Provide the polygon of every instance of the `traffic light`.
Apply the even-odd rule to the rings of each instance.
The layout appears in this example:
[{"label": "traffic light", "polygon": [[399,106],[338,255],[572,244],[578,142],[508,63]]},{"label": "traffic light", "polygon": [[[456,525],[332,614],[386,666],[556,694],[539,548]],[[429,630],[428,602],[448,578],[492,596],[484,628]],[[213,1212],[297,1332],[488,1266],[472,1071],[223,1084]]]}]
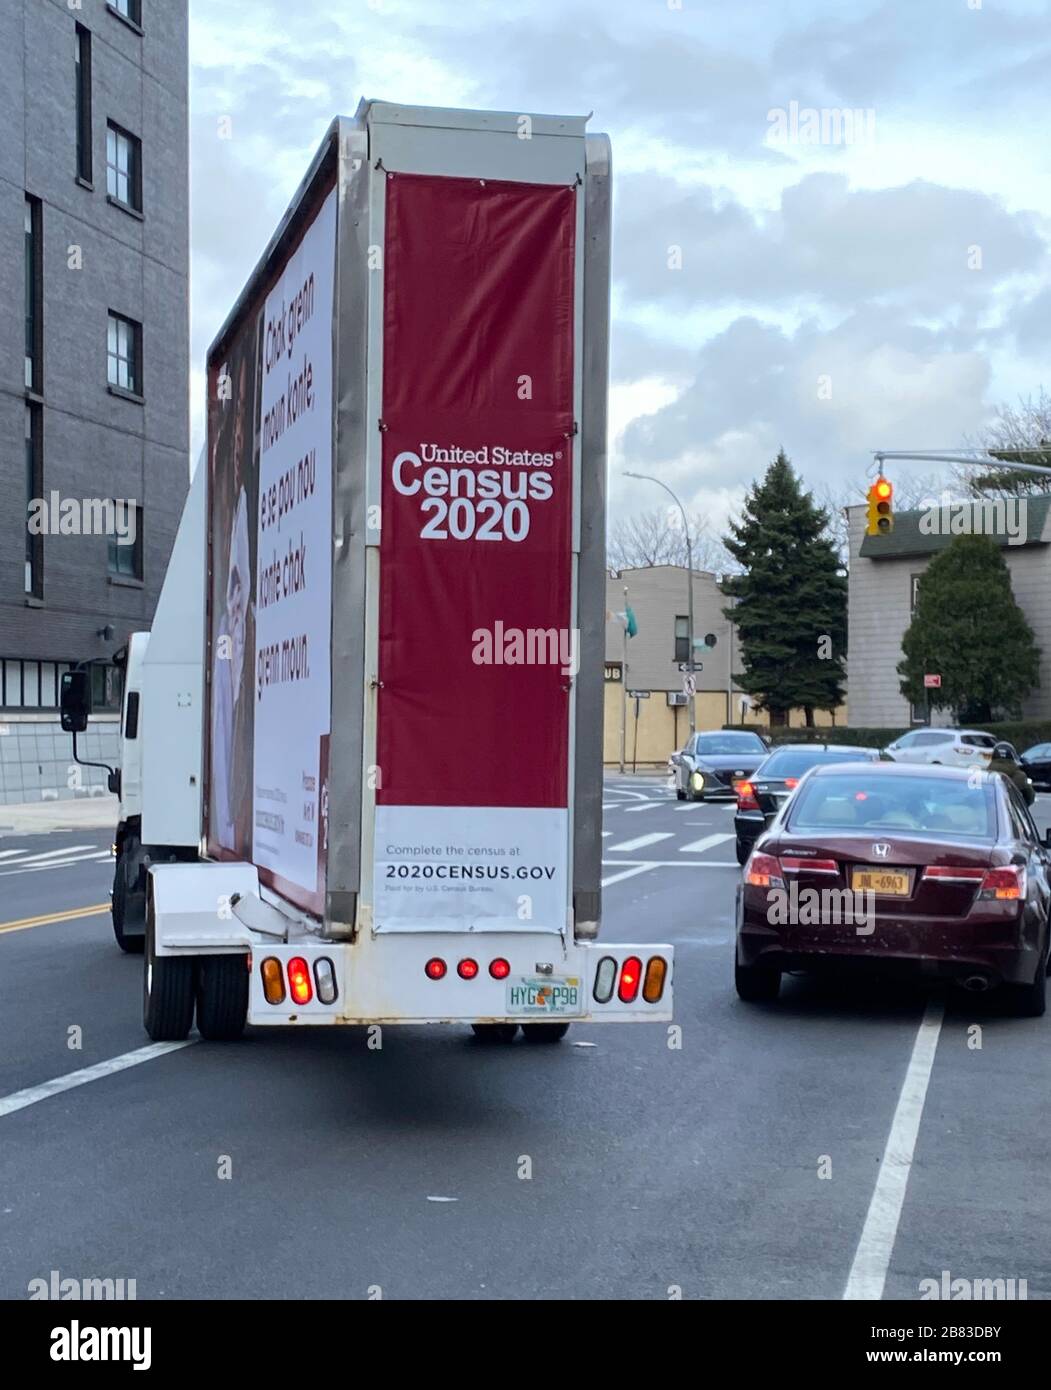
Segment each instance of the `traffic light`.
[{"label": "traffic light", "polygon": [[866,534],[870,535],[887,534],[893,529],[893,486],[886,478],[880,476],[870,487],[868,491],[867,525]]}]

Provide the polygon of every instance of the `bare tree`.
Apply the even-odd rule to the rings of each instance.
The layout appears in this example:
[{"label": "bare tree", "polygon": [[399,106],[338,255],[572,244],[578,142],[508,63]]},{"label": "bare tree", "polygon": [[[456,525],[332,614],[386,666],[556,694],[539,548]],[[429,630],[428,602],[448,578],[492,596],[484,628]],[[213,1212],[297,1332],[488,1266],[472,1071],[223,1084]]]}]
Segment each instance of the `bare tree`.
[{"label": "bare tree", "polygon": [[1041,385],[1037,397],[1020,397],[1017,406],[1002,402],[989,425],[978,438],[966,438],[967,447],[986,450],[993,457],[1001,460],[1006,466],[976,472],[958,465],[955,470],[956,483],[967,493],[978,496],[1044,493],[1051,491],[1051,475],[1033,474],[1011,468],[1009,464],[1021,462],[1051,467],[1051,396]]},{"label": "bare tree", "polygon": [[[687,545],[681,517],[675,507],[655,508],[619,519],[611,528],[607,540],[607,563],[612,568],[618,570],[668,565],[685,566],[687,562]],[[717,537],[713,536],[706,520],[696,513],[688,517],[694,569],[719,572],[737,567]]]}]

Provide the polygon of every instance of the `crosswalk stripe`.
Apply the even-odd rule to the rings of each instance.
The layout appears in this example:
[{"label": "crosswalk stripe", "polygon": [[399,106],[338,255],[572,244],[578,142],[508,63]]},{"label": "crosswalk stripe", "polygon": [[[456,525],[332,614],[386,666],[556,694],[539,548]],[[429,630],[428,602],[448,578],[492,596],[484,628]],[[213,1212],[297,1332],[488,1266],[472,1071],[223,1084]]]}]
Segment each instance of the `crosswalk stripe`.
[{"label": "crosswalk stripe", "polygon": [[625,814],[636,813],[658,808],[664,803],[658,802],[647,802],[641,804],[625,807]]},{"label": "crosswalk stripe", "polygon": [[654,832],[611,846],[606,847],[607,851],[614,852],[628,852],[652,845],[672,837],[671,832]]},{"label": "crosswalk stripe", "polygon": [[625,879],[647,871],[652,866],[647,863],[633,866],[601,879],[601,886],[604,888],[623,879]]},{"label": "crosswalk stripe", "polygon": [[83,851],[96,851],[97,846],[89,845],[66,846],[64,848],[43,853],[28,855],[20,861],[27,864],[59,858],[67,858],[71,855]]},{"label": "crosswalk stripe", "polygon": [[709,835],[697,840],[679,847],[680,852],[687,853],[701,853],[720,844],[736,838],[735,834],[718,833]]}]

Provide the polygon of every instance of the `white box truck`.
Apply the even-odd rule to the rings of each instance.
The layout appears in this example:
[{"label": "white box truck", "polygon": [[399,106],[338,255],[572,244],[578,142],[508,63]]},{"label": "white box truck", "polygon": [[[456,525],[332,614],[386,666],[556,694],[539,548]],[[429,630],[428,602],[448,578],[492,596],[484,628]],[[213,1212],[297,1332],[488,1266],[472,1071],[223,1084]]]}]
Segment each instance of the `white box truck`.
[{"label": "white box truck", "polygon": [[[362,103],[354,119],[334,121],[276,232],[209,351],[207,444],[192,483],[151,632],[134,634],[127,645],[113,927],[124,950],[144,950],[144,1024],[152,1039],[183,1039],[194,1023],[206,1038],[236,1038],[246,1026],[466,1022],[485,1038],[557,1041],[572,1021],[666,1021],[672,1018],[672,947],[600,944],[605,499],[611,170],[608,139],[586,133],[584,119]],[[75,732],[85,723],[91,682],[72,672],[63,695],[63,725]]]}]

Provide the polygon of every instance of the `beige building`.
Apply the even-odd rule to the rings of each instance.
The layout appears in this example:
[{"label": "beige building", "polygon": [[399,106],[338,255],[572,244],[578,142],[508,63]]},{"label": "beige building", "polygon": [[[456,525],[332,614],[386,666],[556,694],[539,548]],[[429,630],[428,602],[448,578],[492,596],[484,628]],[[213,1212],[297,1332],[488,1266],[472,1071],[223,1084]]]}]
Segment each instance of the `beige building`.
[{"label": "beige building", "polygon": [[[688,605],[687,572],[684,567],[665,565],[609,573],[607,580],[604,757],[607,764],[619,764],[623,739],[626,764],[664,764],[671,752],[682,747],[689,733],[689,712],[679,665],[688,657]],[[749,698],[732,683],[731,672],[740,660],[735,629],[722,612],[729,602],[719,591],[715,574],[696,570],[692,575],[695,638],[715,638],[714,647],[694,652],[702,670],[696,673],[695,716],[697,730],[716,729],[728,723],[766,724],[767,716],[754,713]],[[627,639],[623,623],[614,615],[632,608],[638,627],[637,636]],[[792,712],[791,725],[806,723],[802,710]],[[817,724],[833,722],[825,712],[814,713]],[[836,722],[845,723],[845,711],[837,711]],[[637,700],[628,692],[641,692]]]},{"label": "beige building", "polygon": [[[915,604],[916,583],[934,556],[952,541],[953,512],[945,510],[896,512],[893,531],[887,536],[865,536],[866,507],[848,507],[850,566],[849,570],[848,671],[851,723],[858,727],[904,727],[926,721],[923,706],[912,708],[900,691],[896,665],[902,659],[901,643]],[[1023,703],[1024,718],[1051,718],[1051,496],[1007,500],[1026,504],[1006,513],[1007,525],[982,527],[1004,550],[1015,597],[1032,628],[1041,654],[1040,687]],[[948,710],[933,715],[931,723],[945,726],[954,722]]]}]

